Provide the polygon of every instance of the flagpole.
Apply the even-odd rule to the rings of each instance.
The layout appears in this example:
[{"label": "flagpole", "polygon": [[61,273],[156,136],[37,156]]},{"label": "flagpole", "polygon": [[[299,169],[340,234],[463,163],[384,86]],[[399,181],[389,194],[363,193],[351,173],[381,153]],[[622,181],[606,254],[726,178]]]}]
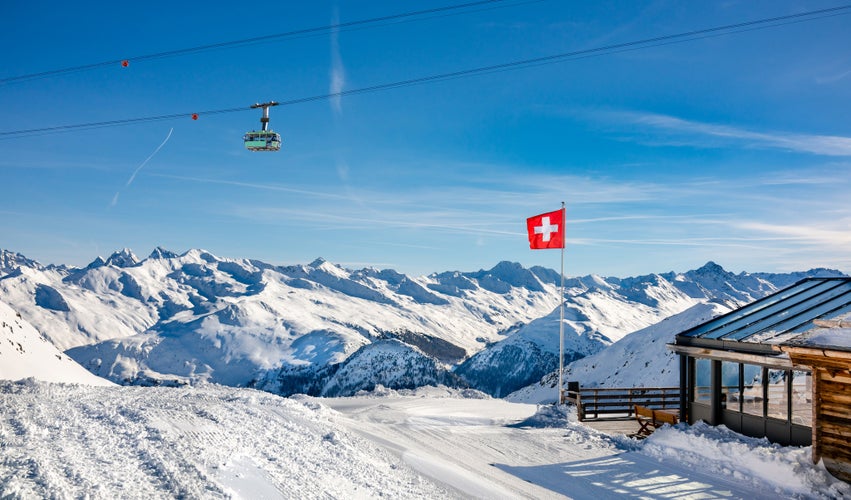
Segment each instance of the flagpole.
[{"label": "flagpole", "polygon": [[[560,302],[559,345],[559,367],[558,388],[557,405],[562,404],[563,385],[564,351],[564,258],[566,242],[566,231],[562,228],[561,265],[561,279],[560,294],[559,298]],[[562,200],[562,225],[566,223],[565,203]]]}]

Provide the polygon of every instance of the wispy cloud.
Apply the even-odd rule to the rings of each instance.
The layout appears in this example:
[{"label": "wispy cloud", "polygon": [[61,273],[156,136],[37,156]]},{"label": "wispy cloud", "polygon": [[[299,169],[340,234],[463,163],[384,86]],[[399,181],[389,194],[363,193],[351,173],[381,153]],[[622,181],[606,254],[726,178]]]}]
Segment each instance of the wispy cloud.
[{"label": "wispy cloud", "polygon": [[[582,260],[582,254],[629,252],[673,266],[698,264],[712,259],[724,265],[742,265],[754,255],[790,269],[810,267],[813,255],[826,255],[825,264],[845,262],[843,254],[851,238],[844,230],[851,218],[851,206],[846,202],[849,182],[840,175],[848,167],[841,162],[810,169],[792,169],[732,178],[699,176],[661,181],[620,179],[605,176],[537,174],[500,165],[440,165],[448,171],[461,170],[466,180],[436,174],[420,183],[372,179],[348,186],[303,186],[159,175],[180,181],[213,183],[237,187],[227,203],[206,206],[218,216],[277,228],[276,233],[309,235],[323,238],[332,234],[343,244],[359,248],[382,247],[391,235],[413,249],[437,248],[449,252],[461,241],[487,249],[524,248],[526,217],[554,208],[563,200],[567,203],[569,231],[568,242]],[[282,192],[289,196],[257,197],[250,190]],[[411,171],[429,170],[427,165]]]},{"label": "wispy cloud", "polygon": [[[330,32],[331,57],[330,81],[329,94],[337,94],[343,91],[345,83],[345,70],[340,52],[339,39],[339,30],[336,28]],[[330,100],[332,108],[338,114],[342,113],[342,108],[341,97],[337,95]],[[339,10],[335,7],[332,21],[332,25],[339,25]]]},{"label": "wispy cloud", "polygon": [[737,224],[741,229],[766,234],[778,239],[806,242],[812,244],[828,246],[840,246],[847,248],[851,241],[851,233],[847,229],[849,221],[844,221],[843,227],[820,227],[814,224],[797,225],[793,224],[776,224],[760,222],[745,222]]},{"label": "wispy cloud", "polygon": [[706,147],[710,145],[704,140],[708,137],[721,141],[738,144],[748,148],[775,149],[828,156],[851,156],[851,138],[842,136],[804,134],[774,131],[756,131],[738,127],[688,120],[668,115],[625,112],[610,113],[615,118],[672,134],[674,137],[664,138],[655,137],[651,140],[657,143]]},{"label": "wispy cloud", "polygon": [[283,221],[300,226],[309,225],[313,230],[368,229],[389,228],[432,229],[473,234],[505,235],[516,236],[526,234],[520,230],[510,231],[488,228],[493,222],[480,218],[472,218],[465,212],[418,213],[414,216],[404,209],[384,212],[383,217],[374,217],[364,213],[354,213],[350,210],[344,211],[284,208],[280,207],[256,207],[238,206],[231,209],[230,214],[255,221],[266,221],[272,223],[279,223]]},{"label": "wispy cloud", "polygon": [[816,83],[821,84],[830,84],[835,83],[842,80],[851,75],[851,69],[848,69],[837,74],[821,77],[817,77],[815,80]]},{"label": "wispy cloud", "polygon": [[348,199],[348,196],[335,193],[317,191],[305,189],[294,188],[273,184],[266,184],[227,180],[165,174],[151,174],[154,176],[182,181],[197,183],[217,184],[245,188],[255,190],[274,191],[298,194],[317,198],[340,199]]}]

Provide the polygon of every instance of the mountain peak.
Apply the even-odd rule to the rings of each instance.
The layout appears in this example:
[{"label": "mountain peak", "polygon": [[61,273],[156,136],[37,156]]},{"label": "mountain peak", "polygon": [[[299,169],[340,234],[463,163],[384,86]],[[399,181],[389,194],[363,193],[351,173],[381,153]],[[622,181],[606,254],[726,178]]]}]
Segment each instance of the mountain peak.
[{"label": "mountain peak", "polygon": [[191,249],[180,255],[177,257],[193,260],[203,261],[211,264],[219,261],[220,259],[206,250],[197,248],[195,249]]},{"label": "mountain peak", "polygon": [[87,265],[84,269],[89,270],[98,268],[103,266],[106,265],[106,261],[100,256],[97,256],[92,262]]},{"label": "mountain peak", "polygon": [[137,265],[140,261],[130,249],[126,248],[115,252],[106,259],[105,263],[108,265],[112,265],[123,268],[126,267],[131,267]]},{"label": "mountain peak", "polygon": [[152,252],[149,256],[150,259],[158,260],[161,259],[170,259],[180,257],[177,253],[173,252],[162,247],[158,246]]},{"label": "mountain peak", "polygon": [[477,273],[471,273],[470,276],[476,278],[482,287],[498,293],[506,293],[508,289],[504,286],[524,287],[534,291],[544,291],[544,288],[540,280],[530,271],[517,262],[501,261],[489,271],[481,271]]},{"label": "mountain peak", "polygon": [[701,267],[695,270],[697,272],[703,274],[727,274],[727,271],[721,266],[713,261],[709,261]]},{"label": "mountain peak", "polygon": [[350,279],[350,272],[341,266],[327,261],[323,258],[319,257],[312,262],[308,267],[314,270],[342,280],[346,280]]},{"label": "mountain peak", "polygon": [[316,268],[320,268],[324,264],[328,262],[325,259],[321,257],[317,257],[316,259],[309,264],[309,267]]},{"label": "mountain peak", "polygon": [[507,261],[499,261],[491,270],[492,273],[503,272],[515,272],[519,270],[525,271],[525,268],[521,264],[517,262]]},{"label": "mountain peak", "polygon": [[9,273],[20,267],[26,267],[41,268],[40,264],[30,259],[19,253],[16,253],[4,250],[0,250],[0,273]]}]

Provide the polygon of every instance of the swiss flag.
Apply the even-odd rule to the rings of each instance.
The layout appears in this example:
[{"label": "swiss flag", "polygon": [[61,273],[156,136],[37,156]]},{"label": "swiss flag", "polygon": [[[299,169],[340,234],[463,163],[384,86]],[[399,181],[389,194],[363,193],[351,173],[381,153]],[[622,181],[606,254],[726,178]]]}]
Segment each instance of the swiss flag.
[{"label": "swiss flag", "polygon": [[527,230],[531,249],[553,249],[564,248],[564,209],[534,216],[527,219]]}]

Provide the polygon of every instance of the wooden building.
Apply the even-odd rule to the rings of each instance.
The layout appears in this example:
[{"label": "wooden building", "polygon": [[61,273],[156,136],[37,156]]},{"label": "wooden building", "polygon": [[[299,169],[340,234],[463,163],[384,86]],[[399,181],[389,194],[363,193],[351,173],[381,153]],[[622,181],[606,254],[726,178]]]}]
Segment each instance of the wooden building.
[{"label": "wooden building", "polygon": [[813,445],[813,460],[823,459],[829,470],[846,481],[851,480],[851,454],[847,444],[851,439],[851,278],[808,278],[780,291],[678,334],[669,348],[680,356],[680,413],[689,424],[701,420],[713,425],[723,424],[734,431],[786,445]]},{"label": "wooden building", "polygon": [[807,366],[812,369],[813,393],[813,417],[812,438],[814,463],[822,459],[833,475],[851,483],[851,315],[844,315],[834,320],[815,320],[816,328],[788,343],[784,348],[794,365]]}]

